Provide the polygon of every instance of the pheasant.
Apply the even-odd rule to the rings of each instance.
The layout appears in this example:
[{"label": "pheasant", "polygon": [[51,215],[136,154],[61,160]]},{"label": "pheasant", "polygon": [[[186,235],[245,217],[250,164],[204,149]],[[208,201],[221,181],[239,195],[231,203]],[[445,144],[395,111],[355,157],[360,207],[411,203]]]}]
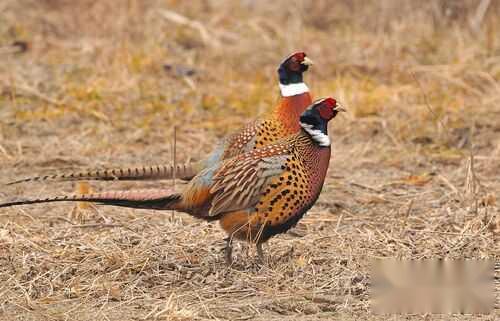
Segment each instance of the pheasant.
[{"label": "pheasant", "polygon": [[343,110],[332,97],[315,101],[300,117],[301,130],[297,133],[265,147],[248,151],[203,170],[189,182],[183,192],[171,194],[168,190],[109,192],[77,196],[67,196],[16,201],[0,204],[0,207],[40,203],[68,201],[87,201],[99,204],[143,209],[174,210],[187,213],[197,218],[209,221],[218,220],[221,226],[227,233],[225,256],[228,264],[232,263],[232,239],[245,240],[256,244],[259,258],[263,260],[262,244],[274,235],[285,232],[296,224],[317,200],[322,188],[329,164],[331,152],[331,143],[327,131],[327,122]]},{"label": "pheasant", "polygon": [[142,180],[171,179],[175,176],[188,181],[203,169],[219,164],[222,160],[230,158],[253,149],[265,146],[299,131],[299,118],[301,114],[312,102],[308,87],[303,81],[303,73],[307,71],[312,62],[304,52],[296,52],[285,59],[278,68],[279,84],[281,95],[281,100],[272,113],[263,118],[247,124],[244,128],[220,141],[207,159],[191,164],[176,165],[175,170],[173,165],[163,165],[132,168],[122,168],[50,175],[27,178],[7,183],[9,185],[26,182],[43,181],[107,180]]}]

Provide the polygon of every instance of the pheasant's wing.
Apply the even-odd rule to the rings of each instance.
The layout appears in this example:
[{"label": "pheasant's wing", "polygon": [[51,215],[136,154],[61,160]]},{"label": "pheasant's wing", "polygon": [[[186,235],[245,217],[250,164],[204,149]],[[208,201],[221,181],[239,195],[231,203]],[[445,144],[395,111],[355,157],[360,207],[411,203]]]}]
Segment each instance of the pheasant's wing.
[{"label": "pheasant's wing", "polygon": [[286,169],[286,164],[290,156],[290,150],[289,145],[284,143],[269,145],[263,148],[252,151],[224,162],[220,169],[216,172],[213,178],[213,184],[210,191],[214,196],[212,200],[209,215],[214,216],[226,212],[240,210],[253,207],[257,204],[260,197],[268,184],[275,178],[279,177]]}]

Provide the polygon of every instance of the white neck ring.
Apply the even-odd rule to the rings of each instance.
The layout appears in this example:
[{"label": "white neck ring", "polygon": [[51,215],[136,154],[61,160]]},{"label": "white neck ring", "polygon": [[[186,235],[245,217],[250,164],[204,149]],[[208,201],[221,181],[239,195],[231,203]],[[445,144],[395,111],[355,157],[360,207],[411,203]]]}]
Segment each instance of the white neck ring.
[{"label": "white neck ring", "polygon": [[279,84],[280,89],[282,97],[288,97],[302,94],[310,91],[306,84],[302,82],[303,83],[297,83],[285,85],[281,84]]},{"label": "white neck ring", "polygon": [[324,133],[320,130],[318,129],[314,129],[313,125],[308,124],[300,122],[300,126],[304,129],[319,146],[327,147],[331,145],[331,141],[328,135]]}]

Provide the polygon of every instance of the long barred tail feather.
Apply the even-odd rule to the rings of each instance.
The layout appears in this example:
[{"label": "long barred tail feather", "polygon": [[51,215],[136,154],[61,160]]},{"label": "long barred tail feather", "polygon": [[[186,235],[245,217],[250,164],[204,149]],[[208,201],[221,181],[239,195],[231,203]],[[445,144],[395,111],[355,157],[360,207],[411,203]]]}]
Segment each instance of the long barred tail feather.
[{"label": "long barred tail feather", "polygon": [[[87,171],[78,172],[63,174],[59,174],[31,177],[18,180],[7,183],[4,185],[11,185],[30,182],[61,181],[75,181],[92,180],[109,181],[118,180],[122,181],[139,180],[149,180],[174,179],[174,165],[157,165],[155,166],[129,168],[122,168]],[[188,164],[176,165],[175,176],[176,178],[184,180],[189,180],[197,174],[198,170],[198,163],[190,163]]]},{"label": "long barred tail feather", "polygon": [[4,203],[0,203],[0,208],[7,207],[31,204],[58,202],[93,202],[102,205],[118,206],[122,207],[143,209],[172,210],[178,209],[178,205],[181,200],[181,194],[172,194],[172,192],[168,190],[133,190],[131,191],[116,191],[81,195],[61,196],[46,198],[41,198],[13,201]]}]

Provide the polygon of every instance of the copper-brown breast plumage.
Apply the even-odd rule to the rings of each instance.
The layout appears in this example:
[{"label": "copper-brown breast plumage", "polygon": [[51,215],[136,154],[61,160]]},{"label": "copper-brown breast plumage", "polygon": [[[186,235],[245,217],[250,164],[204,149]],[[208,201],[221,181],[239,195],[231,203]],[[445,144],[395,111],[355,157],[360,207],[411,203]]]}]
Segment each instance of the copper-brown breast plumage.
[{"label": "copper-brown breast plumage", "polygon": [[[273,145],[258,149],[249,154],[244,158],[227,163],[227,169],[223,169],[216,178],[217,184],[211,189],[216,195],[213,201],[211,210],[213,215],[222,214],[221,221],[222,227],[231,235],[236,232],[235,236],[239,238],[249,238],[254,242],[258,238],[259,242],[263,242],[273,235],[284,232],[296,224],[318,197],[328,165],[330,148],[320,148],[310,143],[305,135],[295,135],[283,144]],[[276,148],[284,148],[277,153]],[[246,215],[242,214],[241,210],[246,210]],[[274,166],[268,165],[271,161]]]},{"label": "copper-brown breast plumage", "polygon": [[[294,152],[287,159],[285,170],[281,175],[273,180],[268,186],[264,192],[256,208],[255,215],[257,214],[259,223],[265,223],[274,226],[280,225],[291,219],[295,215],[301,215],[304,210],[307,210],[316,199],[321,189],[323,182],[322,173],[326,171],[328,165],[321,159],[320,155],[321,151],[314,147],[310,148],[312,149],[304,148],[294,149]],[[313,152],[312,148],[317,149]]]},{"label": "copper-brown breast plumage", "polygon": [[269,144],[273,143],[282,138],[293,133],[286,131],[283,125],[279,122],[274,119],[266,119],[259,124],[256,129],[254,149],[260,148]]}]

